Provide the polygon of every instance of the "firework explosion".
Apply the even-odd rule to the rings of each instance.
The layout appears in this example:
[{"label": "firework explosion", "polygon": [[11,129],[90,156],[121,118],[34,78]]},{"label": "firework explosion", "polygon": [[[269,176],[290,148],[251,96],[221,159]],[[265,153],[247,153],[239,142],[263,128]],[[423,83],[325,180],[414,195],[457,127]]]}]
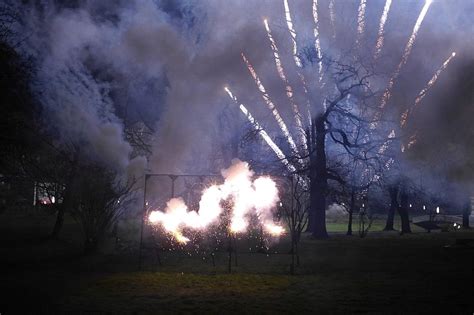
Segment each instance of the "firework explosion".
[{"label": "firework explosion", "polygon": [[252,213],[256,215],[265,232],[273,236],[280,236],[284,231],[283,227],[273,222],[272,210],[276,208],[279,199],[277,185],[270,177],[260,176],[252,180],[254,174],[250,169],[248,163],[234,159],[232,167],[221,171],[225,180],[223,184],[210,186],[203,191],[198,210],[189,210],[182,198],[173,198],[168,201],[164,211],[156,210],[149,212],[148,221],[154,225],[160,225],[180,243],[186,243],[191,240],[183,234],[183,230],[205,230],[213,224],[218,222],[221,215],[225,211],[222,201],[231,200],[229,231],[234,234],[246,231],[249,225],[249,218]]},{"label": "firework explosion", "polygon": [[[301,140],[304,150],[303,152],[298,152],[295,142],[284,120],[271,100],[255,70],[242,52],[242,57],[263,98],[276,120],[292,151],[298,158],[298,163],[302,164],[302,157],[307,149],[302,129],[311,127],[313,114],[311,110],[306,79],[301,71],[304,67],[299,54],[297,35],[288,1],[283,0],[284,14],[292,45],[291,53],[296,66],[296,73],[300,80],[304,92],[307,98],[308,120],[305,126],[302,122],[298,107],[294,101],[293,90],[284,71],[279,51],[275,40],[272,35],[268,19],[264,20],[265,30],[270,41],[270,45],[279,77],[285,84],[287,96],[293,109],[295,123],[298,128],[298,132],[302,135]],[[432,0],[426,0],[424,5],[418,16],[399,63],[390,78],[381,99],[379,110],[375,112],[375,118],[370,127],[373,131],[378,125],[377,121],[381,118],[383,110],[390,99],[394,85],[410,55],[423,21],[432,3]],[[275,143],[268,134],[255,119],[244,105],[240,104],[240,109],[279,159],[291,173],[295,173],[298,165],[291,163],[283,152]],[[318,62],[319,82],[319,88],[323,88],[325,84],[323,77],[323,56],[321,46],[321,35],[319,29],[319,21],[318,0],[312,0],[312,13],[314,21],[314,46]],[[392,0],[386,0],[380,19],[373,57],[375,61],[380,57],[384,43],[385,35],[385,25],[389,16]],[[418,105],[426,94],[455,55],[454,51],[418,95],[413,106],[403,113],[400,119],[401,125],[403,128],[413,107]],[[357,12],[357,35],[355,41],[359,45],[365,30],[365,14],[367,4],[366,0],[361,0]],[[383,155],[396,135],[395,130],[391,130],[378,151],[378,155]],[[335,37],[335,24],[334,1],[330,0],[329,5],[329,14],[333,40]],[[238,104],[236,96],[231,93],[227,86],[226,91],[231,98]],[[416,142],[416,133],[410,139],[409,147]],[[324,110],[326,110],[327,100],[323,99]],[[386,168],[390,167],[393,161],[386,162]],[[307,184],[308,179],[301,181]]]}]

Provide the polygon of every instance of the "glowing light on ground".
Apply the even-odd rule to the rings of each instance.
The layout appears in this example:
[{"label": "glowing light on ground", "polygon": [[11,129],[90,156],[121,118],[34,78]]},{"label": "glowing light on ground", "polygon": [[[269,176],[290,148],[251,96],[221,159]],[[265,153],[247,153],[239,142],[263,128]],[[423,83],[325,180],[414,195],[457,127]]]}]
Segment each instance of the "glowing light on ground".
[{"label": "glowing light on ground", "polygon": [[293,57],[296,65],[301,68],[302,64],[300,59],[298,55],[298,50],[296,36],[297,35],[293,24],[290,10],[288,2],[288,0],[284,0],[284,5],[285,15],[287,26],[291,36],[293,47]]},{"label": "glowing light on ground", "polygon": [[178,243],[186,243],[191,240],[182,234],[183,229],[204,230],[217,221],[224,210],[221,206],[221,201],[232,198],[233,202],[229,228],[231,233],[239,233],[245,231],[249,223],[249,215],[254,212],[265,230],[273,236],[279,236],[284,232],[284,228],[274,223],[272,211],[279,201],[277,185],[271,178],[262,176],[252,181],[253,173],[250,169],[248,163],[234,159],[232,166],[227,169],[220,171],[225,180],[222,185],[213,185],[204,190],[199,205],[199,211],[189,211],[182,198],[173,198],[168,201],[164,211],[156,210],[149,214],[148,221],[154,225],[161,225]]},{"label": "glowing light on ground", "polygon": [[378,36],[376,45],[375,50],[374,57],[375,61],[380,55],[384,42],[384,30],[385,24],[387,20],[392,0],[386,0],[383,10],[379,25]]},{"label": "glowing light on ground", "polygon": [[435,84],[438,79],[440,75],[447,67],[451,61],[456,55],[456,54],[457,53],[453,52],[452,53],[444,62],[441,67],[437,70],[429,81],[426,85],[418,94],[416,98],[413,106],[408,109],[402,114],[401,121],[401,127],[405,126],[406,123],[409,115],[412,111],[423,99],[426,95],[429,89]]},{"label": "glowing light on ground", "polygon": [[256,130],[257,130],[262,138],[272,150],[281,162],[286,166],[288,170],[292,173],[296,172],[296,168],[289,162],[287,158],[283,152],[275,143],[268,134],[255,119],[248,110],[243,104],[239,104],[237,97],[232,94],[231,90],[227,87],[225,87],[225,90],[231,99],[238,104],[241,111],[242,111],[254,128]]},{"label": "glowing light on ground", "polygon": [[275,62],[278,74],[281,79],[285,85],[286,94],[289,100],[293,110],[295,120],[298,130],[300,142],[303,147],[305,152],[307,151],[307,147],[304,133],[304,129],[302,124],[301,117],[298,106],[295,102],[293,96],[293,91],[291,86],[285,74],[281,61],[277,45],[273,37],[267,20],[265,18],[264,22],[265,28],[269,39]]},{"label": "glowing light on ground", "polygon": [[425,17],[432,2],[431,0],[427,0],[420,13],[418,17],[414,27],[411,35],[407,43],[401,60],[392,76],[386,89],[382,97],[382,100],[380,105],[380,109],[383,109],[385,107],[391,96],[391,92],[393,88],[394,84],[396,80],[400,74],[402,68],[406,63],[410,54],[417,36],[420,27]]},{"label": "glowing light on ground", "polygon": [[263,98],[268,107],[271,111],[276,121],[287,140],[292,150],[295,155],[299,155],[297,149],[296,144],[287,127],[287,126],[276,107],[273,103],[268,94],[265,88],[253,67],[249,61],[242,52],[242,57],[247,66],[247,67],[257,86],[262,95]]},{"label": "glowing light on ground", "polygon": [[283,227],[276,225],[272,223],[268,223],[264,225],[265,230],[270,234],[273,236],[278,236],[284,233],[285,231],[283,228]]}]

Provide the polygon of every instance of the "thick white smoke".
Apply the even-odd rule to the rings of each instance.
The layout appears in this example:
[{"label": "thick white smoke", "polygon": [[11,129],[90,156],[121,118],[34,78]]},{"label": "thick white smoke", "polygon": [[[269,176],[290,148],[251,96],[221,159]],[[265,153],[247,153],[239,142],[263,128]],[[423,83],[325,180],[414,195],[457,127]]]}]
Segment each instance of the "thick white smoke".
[{"label": "thick white smoke", "polygon": [[203,191],[198,210],[189,210],[182,198],[173,198],[168,201],[164,211],[156,210],[151,212],[148,219],[150,223],[162,225],[167,232],[174,236],[177,241],[185,243],[190,240],[182,234],[182,229],[187,228],[197,230],[203,230],[218,221],[224,209],[221,205],[221,201],[232,199],[232,208],[230,214],[230,223],[229,230],[233,233],[241,233],[247,229],[249,222],[249,215],[255,213],[266,232],[275,236],[280,235],[283,231],[282,227],[274,223],[272,211],[276,206],[279,199],[276,183],[270,178],[261,176],[252,181],[253,173],[250,169],[248,163],[238,160],[234,160],[232,165],[227,169],[221,171],[225,180],[223,184],[210,186]]}]

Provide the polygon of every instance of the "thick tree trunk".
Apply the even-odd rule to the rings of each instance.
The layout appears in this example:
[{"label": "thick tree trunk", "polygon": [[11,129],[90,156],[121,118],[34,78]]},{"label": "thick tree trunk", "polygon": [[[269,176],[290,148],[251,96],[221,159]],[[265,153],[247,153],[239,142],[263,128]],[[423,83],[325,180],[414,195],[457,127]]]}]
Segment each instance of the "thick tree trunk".
[{"label": "thick tree trunk", "polygon": [[410,223],[409,223],[408,202],[408,196],[404,187],[402,187],[400,195],[400,202],[399,213],[401,220],[401,234],[411,233]]},{"label": "thick tree trunk", "polygon": [[463,211],[463,215],[462,213],[463,218],[462,225],[463,228],[470,228],[469,219],[471,212],[471,202],[469,197],[467,200],[467,201],[464,206]]},{"label": "thick tree trunk", "polygon": [[311,212],[313,212],[314,219],[312,229],[312,234],[315,239],[325,239],[329,237],[326,228],[326,194],[328,186],[327,179],[327,165],[325,147],[325,142],[326,132],[325,128],[324,117],[318,116],[314,122],[316,130],[315,156],[313,165],[311,165],[311,175],[310,200]]},{"label": "thick tree trunk", "polygon": [[395,212],[398,208],[399,207],[398,200],[398,187],[397,185],[393,185],[388,188],[390,197],[390,207],[388,213],[386,224],[384,231],[393,231],[394,229],[394,218]]},{"label": "thick tree trunk", "polygon": [[347,235],[352,235],[352,231],[353,215],[355,207],[355,192],[353,188],[352,187],[351,195],[349,213],[349,217],[348,224]]}]

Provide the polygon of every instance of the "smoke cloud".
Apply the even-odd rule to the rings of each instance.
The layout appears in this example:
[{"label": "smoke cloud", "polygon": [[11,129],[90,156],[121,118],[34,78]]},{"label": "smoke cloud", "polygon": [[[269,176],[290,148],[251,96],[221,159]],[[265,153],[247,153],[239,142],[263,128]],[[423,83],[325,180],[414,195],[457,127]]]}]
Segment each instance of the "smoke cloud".
[{"label": "smoke cloud", "polygon": [[[212,172],[210,156],[217,140],[225,144],[235,130],[217,130],[219,114],[229,105],[234,106],[222,89],[227,83],[243,103],[247,104],[255,117],[274,135],[279,129],[271,118],[240,56],[244,52],[261,78],[268,92],[286,120],[290,121],[291,109],[285,94],[285,86],[278,76],[263,25],[263,17],[268,19],[290,83],[294,88],[296,102],[303,104],[303,92],[295,73],[291,50],[292,45],[284,17],[283,2],[265,1],[161,1],[135,0],[131,1],[76,2],[72,1],[43,1],[36,4],[15,4],[23,15],[21,35],[24,40],[20,48],[26,56],[32,56],[38,68],[35,89],[44,107],[44,124],[57,131],[61,142],[74,141],[82,144],[87,152],[118,170],[137,169],[146,162],[144,157],[135,157],[133,147],[126,139],[124,130],[142,121],[154,133],[152,153],[148,158],[148,168],[156,172]],[[455,173],[469,172],[468,179],[474,177],[468,156],[472,156],[472,123],[466,118],[472,110],[472,96],[466,88],[453,88],[460,83],[456,79],[472,82],[472,70],[461,76],[472,63],[473,39],[472,16],[474,9],[472,1],[434,1],[419,32],[411,55],[395,86],[390,106],[401,109],[411,102],[443,61],[454,50],[458,54],[451,67],[439,80],[409,124],[413,130],[420,130],[419,150],[409,157],[416,161],[437,150],[434,139],[441,135],[452,135],[456,140],[448,139],[456,148],[456,157],[466,157],[457,164]],[[393,2],[385,27],[385,42],[379,59],[383,66],[377,71],[386,75],[374,82],[374,86],[384,87],[389,76],[399,62],[413,25],[424,2],[420,1]],[[358,1],[336,2],[334,28],[329,15],[329,1],[318,1],[322,54],[329,56],[340,55],[352,47],[357,31]],[[313,30],[314,26],[310,1],[289,2],[300,50],[308,49],[314,45]],[[385,1],[368,2],[365,14],[365,33],[361,35],[359,45],[367,58],[374,53],[379,23]],[[451,133],[453,124],[464,133]],[[449,88],[451,95],[439,98]],[[447,121],[445,111],[453,114]]]}]

